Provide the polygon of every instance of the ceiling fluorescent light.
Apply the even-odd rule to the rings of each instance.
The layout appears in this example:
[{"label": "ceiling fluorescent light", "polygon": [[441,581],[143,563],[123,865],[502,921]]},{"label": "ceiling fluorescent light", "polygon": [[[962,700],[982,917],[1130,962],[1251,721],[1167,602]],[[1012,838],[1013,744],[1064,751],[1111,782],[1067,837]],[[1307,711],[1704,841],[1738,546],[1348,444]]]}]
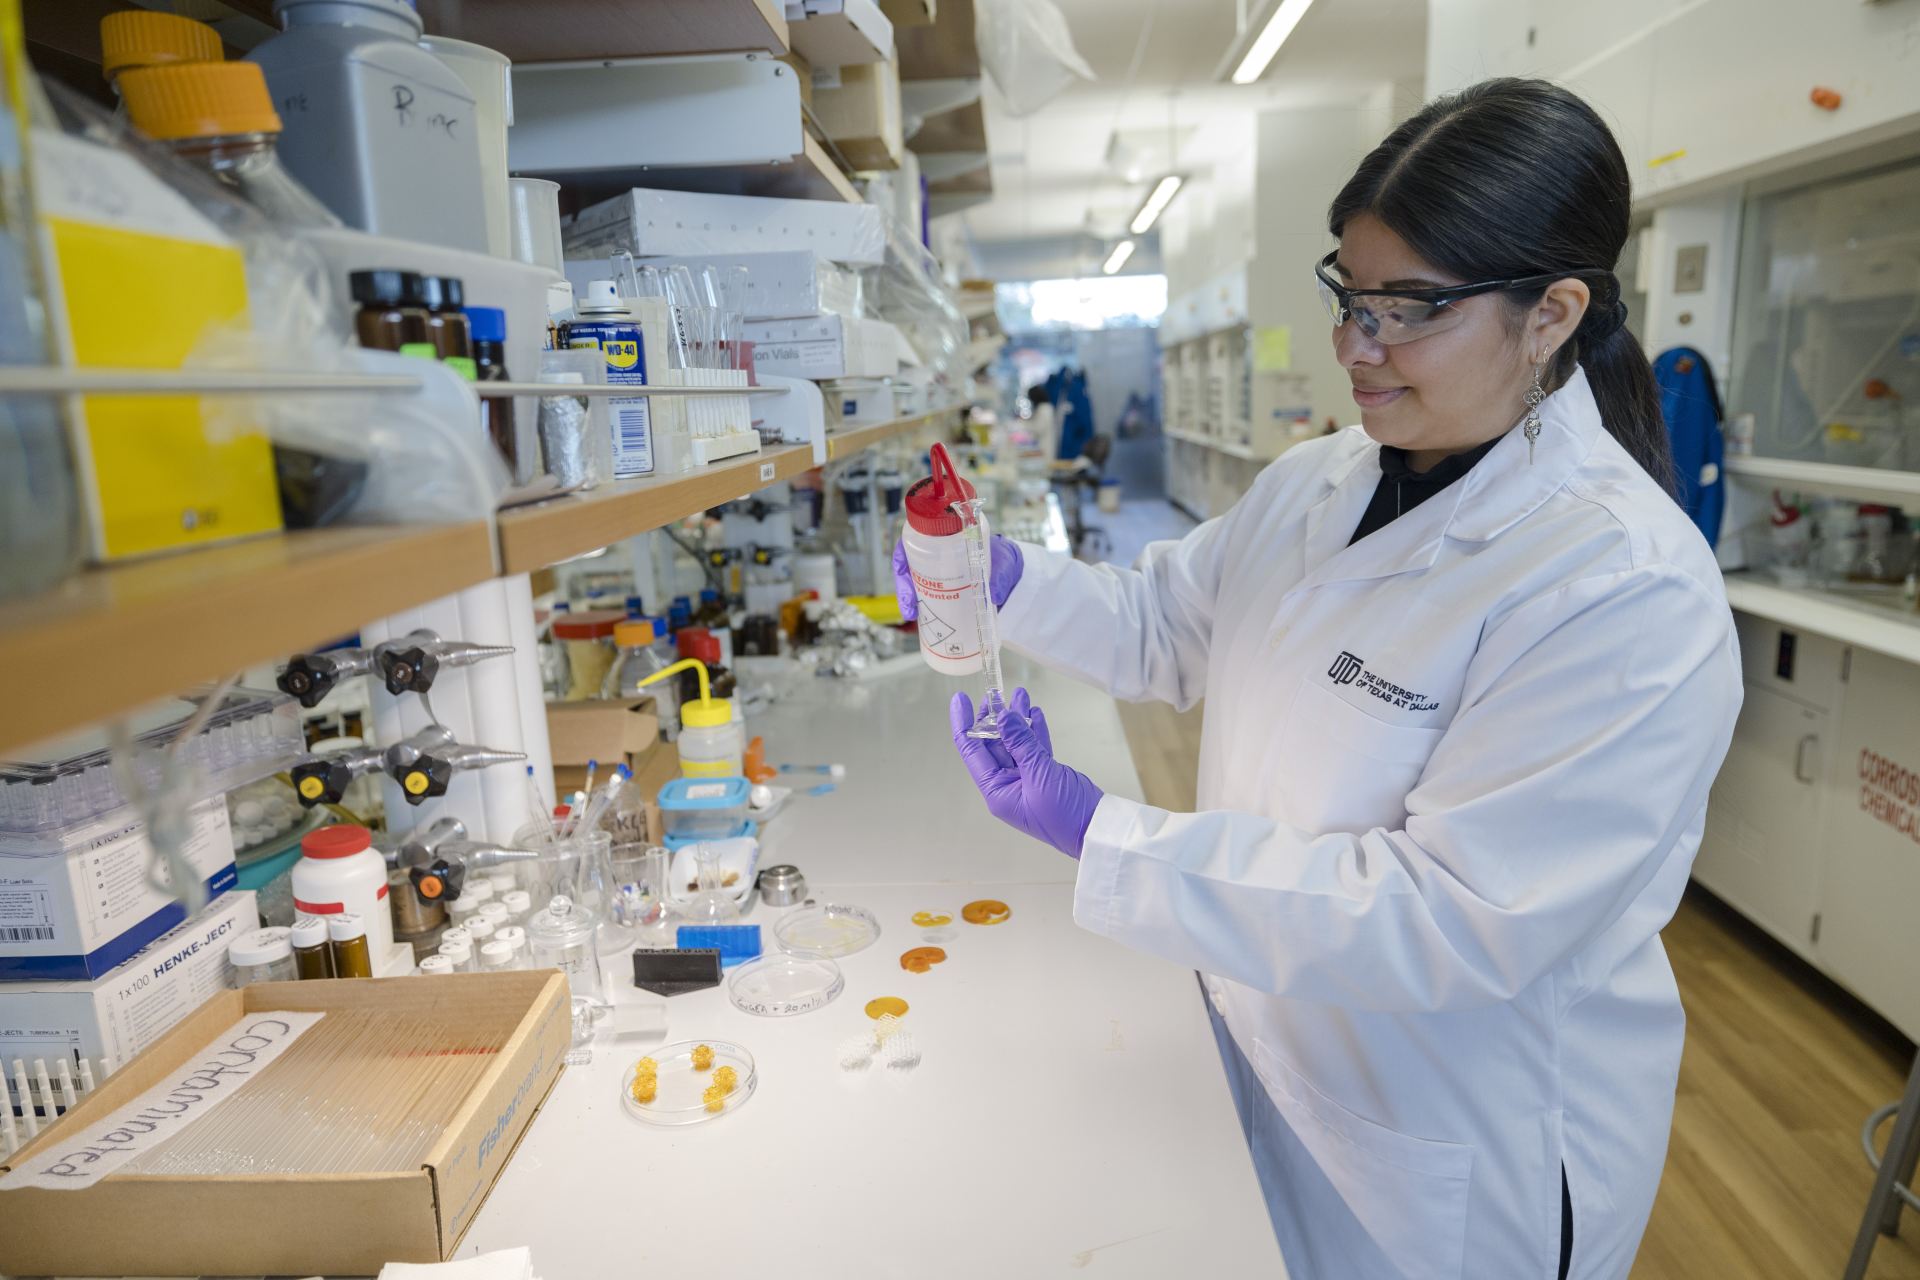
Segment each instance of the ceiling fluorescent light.
[{"label": "ceiling fluorescent light", "polygon": [[1129,229],[1135,235],[1145,234],[1153,225],[1181,187],[1183,180],[1182,176],[1170,174],[1162,178],[1132,220]]},{"label": "ceiling fluorescent light", "polygon": [[1112,275],[1118,272],[1127,261],[1135,249],[1135,243],[1131,238],[1120,242],[1115,246],[1103,265],[1103,274]]},{"label": "ceiling fluorescent light", "polygon": [[1281,0],[1231,76],[1232,83],[1242,85],[1251,83],[1259,79],[1312,4],[1312,0]]}]

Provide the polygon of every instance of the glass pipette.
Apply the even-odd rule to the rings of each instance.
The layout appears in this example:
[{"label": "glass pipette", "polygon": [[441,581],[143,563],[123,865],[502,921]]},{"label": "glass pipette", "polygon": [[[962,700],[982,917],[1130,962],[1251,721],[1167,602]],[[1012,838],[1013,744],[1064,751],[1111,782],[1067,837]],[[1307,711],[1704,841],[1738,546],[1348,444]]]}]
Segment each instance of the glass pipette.
[{"label": "glass pipette", "polygon": [[1000,718],[1006,704],[1000,657],[997,617],[990,591],[991,541],[982,498],[956,500],[951,507],[962,519],[969,563],[976,591],[975,609],[986,687],[974,725],[967,736],[984,739],[997,739],[1001,736]]}]

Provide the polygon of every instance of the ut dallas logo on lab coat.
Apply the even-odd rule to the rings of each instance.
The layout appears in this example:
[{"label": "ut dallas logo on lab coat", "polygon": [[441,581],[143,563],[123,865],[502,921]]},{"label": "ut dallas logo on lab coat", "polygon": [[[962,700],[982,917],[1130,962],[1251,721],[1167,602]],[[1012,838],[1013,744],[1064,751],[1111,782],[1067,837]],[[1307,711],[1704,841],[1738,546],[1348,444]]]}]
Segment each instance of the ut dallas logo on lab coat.
[{"label": "ut dallas logo on lab coat", "polygon": [[1351,684],[1364,669],[1364,661],[1349,652],[1342,650],[1329,668],[1327,673],[1337,686]]}]

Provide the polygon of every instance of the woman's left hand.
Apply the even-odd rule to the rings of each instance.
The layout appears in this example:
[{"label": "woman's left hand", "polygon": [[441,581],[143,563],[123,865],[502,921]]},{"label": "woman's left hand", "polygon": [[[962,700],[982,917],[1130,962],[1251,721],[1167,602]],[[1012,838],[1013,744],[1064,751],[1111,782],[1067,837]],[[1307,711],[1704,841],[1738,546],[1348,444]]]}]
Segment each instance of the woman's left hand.
[{"label": "woman's left hand", "polygon": [[1079,858],[1087,828],[1104,793],[1085,776],[1055,760],[1044,712],[1032,706],[1026,689],[1017,689],[1001,718],[1001,739],[970,738],[966,732],[976,723],[973,705],[965,693],[955,693],[949,711],[954,743],[993,816],[1023,832],[1049,844],[1072,857]]}]

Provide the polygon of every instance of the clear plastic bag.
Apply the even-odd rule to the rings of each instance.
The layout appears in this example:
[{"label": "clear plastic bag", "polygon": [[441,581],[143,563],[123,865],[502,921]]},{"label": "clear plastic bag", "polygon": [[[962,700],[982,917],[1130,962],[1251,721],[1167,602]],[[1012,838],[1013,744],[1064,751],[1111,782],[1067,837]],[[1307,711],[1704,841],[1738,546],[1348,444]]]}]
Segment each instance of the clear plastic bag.
[{"label": "clear plastic bag", "polygon": [[1027,116],[1047,104],[1077,78],[1093,81],[1097,75],[1076,50],[1065,17],[1053,0],[977,0],[978,48],[982,64],[998,86],[1012,116]]}]

